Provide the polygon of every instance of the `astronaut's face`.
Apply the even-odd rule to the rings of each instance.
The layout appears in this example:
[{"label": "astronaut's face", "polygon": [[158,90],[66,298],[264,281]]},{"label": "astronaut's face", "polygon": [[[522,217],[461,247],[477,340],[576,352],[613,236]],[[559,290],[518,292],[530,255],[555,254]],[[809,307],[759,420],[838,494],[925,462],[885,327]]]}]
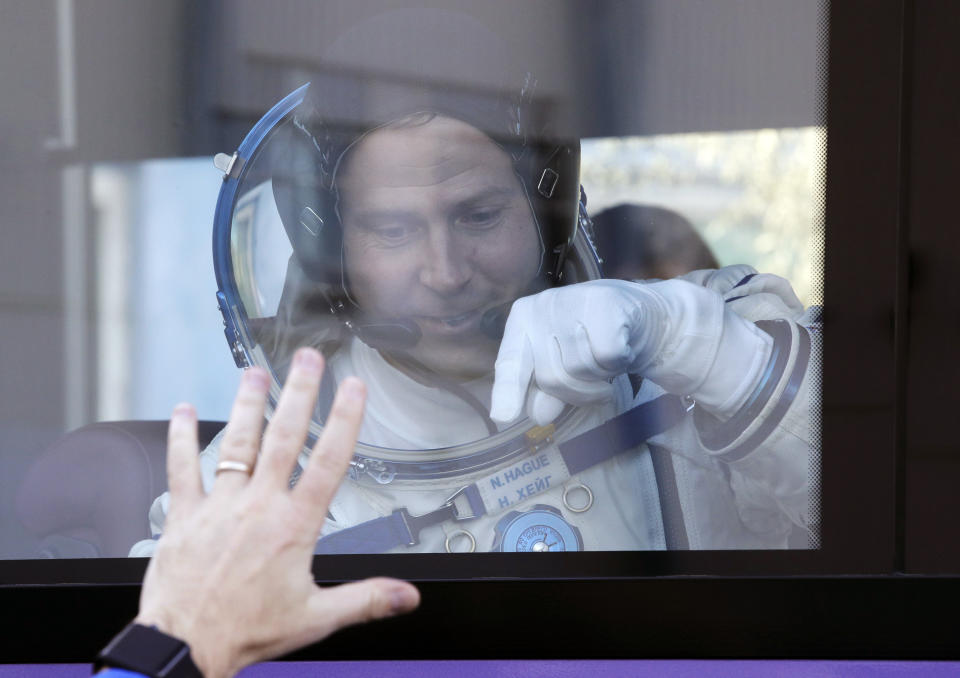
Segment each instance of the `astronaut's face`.
[{"label": "astronaut's face", "polygon": [[382,128],[363,138],[351,151],[338,173],[345,268],[352,298],[370,317],[412,320],[423,334],[409,354],[428,368],[459,380],[472,379],[491,372],[500,342],[481,332],[481,319],[486,311],[508,304],[520,296],[539,272],[542,245],[523,187],[514,172],[508,155],[477,128],[453,119],[437,116],[424,123]]}]

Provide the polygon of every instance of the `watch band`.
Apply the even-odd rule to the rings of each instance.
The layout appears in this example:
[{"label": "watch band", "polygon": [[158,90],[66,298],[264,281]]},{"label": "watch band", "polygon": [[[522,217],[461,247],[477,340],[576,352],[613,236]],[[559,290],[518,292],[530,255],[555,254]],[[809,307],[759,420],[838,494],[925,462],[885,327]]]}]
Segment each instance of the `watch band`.
[{"label": "watch band", "polygon": [[145,678],[143,674],[125,669],[109,666],[104,666],[99,669],[94,669],[97,678]]},{"label": "watch band", "polygon": [[203,678],[203,675],[192,660],[189,645],[154,628],[136,623],[130,623],[99,653],[93,667],[94,674],[104,667],[113,667],[132,671],[155,678]]}]

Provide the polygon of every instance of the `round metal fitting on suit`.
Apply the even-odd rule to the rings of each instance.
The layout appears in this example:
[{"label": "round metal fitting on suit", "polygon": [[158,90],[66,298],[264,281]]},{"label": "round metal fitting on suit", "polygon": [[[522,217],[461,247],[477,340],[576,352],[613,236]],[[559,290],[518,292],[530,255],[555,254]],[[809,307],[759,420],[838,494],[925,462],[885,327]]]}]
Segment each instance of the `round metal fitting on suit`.
[{"label": "round metal fitting on suit", "polygon": [[[594,501],[594,496],[590,488],[581,482],[565,487],[563,494],[563,503],[566,508],[572,512],[579,513],[585,512],[591,508]],[[585,494],[585,500],[574,504],[571,500],[571,495],[580,490]]]},{"label": "round metal fitting on suit", "polygon": [[457,540],[463,538],[467,539],[470,547],[465,551],[455,551],[459,553],[473,553],[476,549],[476,539],[470,532],[461,529],[448,534],[445,540],[445,549],[447,553],[454,553],[451,546]]}]

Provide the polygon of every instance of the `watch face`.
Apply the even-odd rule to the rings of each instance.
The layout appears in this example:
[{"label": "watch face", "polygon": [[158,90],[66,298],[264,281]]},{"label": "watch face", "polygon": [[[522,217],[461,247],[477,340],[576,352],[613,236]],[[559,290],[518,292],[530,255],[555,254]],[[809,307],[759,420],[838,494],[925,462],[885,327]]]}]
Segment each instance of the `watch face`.
[{"label": "watch face", "polygon": [[110,667],[138,673],[147,676],[164,676],[168,678],[204,678],[192,660],[189,646],[179,639],[164,633],[155,628],[132,622],[120,632],[99,654],[95,663],[95,672],[102,667]]},{"label": "watch face", "polygon": [[548,506],[540,505],[526,512],[513,512],[505,517],[497,527],[497,538],[495,544],[499,544],[499,550],[505,552],[547,552],[578,551],[582,550],[582,540],[578,529],[566,522],[558,510]]}]

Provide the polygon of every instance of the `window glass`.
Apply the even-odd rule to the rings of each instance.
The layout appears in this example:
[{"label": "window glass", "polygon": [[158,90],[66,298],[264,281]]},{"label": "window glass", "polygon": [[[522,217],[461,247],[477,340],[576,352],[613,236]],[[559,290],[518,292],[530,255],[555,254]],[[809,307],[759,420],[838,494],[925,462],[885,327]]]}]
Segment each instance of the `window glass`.
[{"label": "window glass", "polygon": [[318,554],[504,552],[816,551],[820,545],[820,377],[825,123],[821,115],[824,20],[820,2],[643,3],[508,2],[401,8],[291,1],[278,5],[247,2],[124,8],[105,3],[22,6],[0,34],[6,40],[13,24],[32,36],[14,70],[55,103],[19,100],[3,123],[20,132],[3,164],[3,266],[4,419],[0,424],[0,557],[8,559],[150,556],[167,513],[163,421],[177,402],[191,400],[200,412],[204,482],[213,483],[220,438],[241,369],[258,365],[270,371],[274,405],[295,348],[308,344],[323,352],[328,366],[301,465],[324,423],[337,381],[359,374],[371,393],[353,464],[318,543]]}]

